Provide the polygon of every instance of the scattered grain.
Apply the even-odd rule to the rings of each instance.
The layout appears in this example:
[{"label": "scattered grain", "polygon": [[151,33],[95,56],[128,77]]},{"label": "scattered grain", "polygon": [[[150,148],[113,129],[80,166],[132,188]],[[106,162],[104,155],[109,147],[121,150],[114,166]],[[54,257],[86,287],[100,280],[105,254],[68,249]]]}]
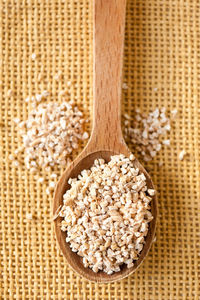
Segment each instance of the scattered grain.
[{"label": "scattered grain", "polygon": [[46,188],[46,194],[49,195],[51,194],[51,192],[49,188]]},{"label": "scattered grain", "polygon": [[179,153],[179,160],[181,160],[181,162],[184,158],[186,154],[186,152],[187,151],[183,150]]},{"label": "scattered grain", "polygon": [[68,94],[68,90],[62,90],[59,92],[59,96],[62,97],[66,96]]},{"label": "scattered grain", "polygon": [[38,180],[39,183],[43,183],[44,182],[44,178],[42,177],[41,176]]},{"label": "scattered grain", "polygon": [[42,98],[46,98],[51,94],[46,90],[44,90],[41,95],[42,95]]},{"label": "scattered grain", "polygon": [[15,124],[19,124],[20,123],[20,119],[18,118],[14,118],[13,121]]},{"label": "scattered grain", "polygon": [[43,77],[42,73],[39,73],[38,76],[37,80],[40,82],[43,78]]},{"label": "scattered grain", "polygon": [[62,78],[62,72],[60,70],[55,76],[55,80],[58,81],[60,81]]},{"label": "scattered grain", "polygon": [[36,54],[34,53],[32,53],[31,58],[33,61],[36,59]]},{"label": "scattered grain", "polygon": [[33,219],[32,213],[26,213],[26,219],[31,220]]},{"label": "scattered grain", "polygon": [[50,180],[49,186],[49,190],[53,190],[55,187],[55,182],[51,181]]},{"label": "scattered grain", "polygon": [[56,173],[52,173],[50,176],[51,179],[56,179],[57,178],[57,174]]},{"label": "scattered grain", "polygon": [[123,83],[122,87],[125,91],[126,89],[127,91],[128,87],[127,83]]},{"label": "scattered grain", "polygon": [[19,165],[19,161],[15,160],[13,162],[15,167],[18,167]]},{"label": "scattered grain", "polygon": [[170,146],[170,140],[168,139],[166,140],[164,140],[161,142],[165,145]]},{"label": "scattered grain", "polygon": [[61,204],[57,209],[52,219],[53,221],[57,219],[62,208]]},{"label": "scattered grain", "polygon": [[155,157],[157,153],[161,150],[162,144],[169,146],[171,141],[168,139],[163,140],[163,138],[167,133],[171,129],[170,120],[167,116],[165,107],[164,107],[160,109],[157,108],[146,117],[145,115],[140,112],[140,109],[136,109],[134,120],[131,123],[131,119],[129,115],[125,114],[124,115],[125,134],[125,138],[131,140],[136,147],[137,152],[142,156],[145,161],[148,161]]},{"label": "scattered grain", "polygon": [[175,109],[171,111],[171,115],[174,120],[177,116],[178,112],[178,111],[179,110]]},{"label": "scattered grain", "polygon": [[9,160],[12,161],[14,161],[14,157],[11,153],[9,156]]},{"label": "scattered grain", "polygon": [[10,88],[7,92],[7,96],[9,97],[13,96],[13,92]]}]

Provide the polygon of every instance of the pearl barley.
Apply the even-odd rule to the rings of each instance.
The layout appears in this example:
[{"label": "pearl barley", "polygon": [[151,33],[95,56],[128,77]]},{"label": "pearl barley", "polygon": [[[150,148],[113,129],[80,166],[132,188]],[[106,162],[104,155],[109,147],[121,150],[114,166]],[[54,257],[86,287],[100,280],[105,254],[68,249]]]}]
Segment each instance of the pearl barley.
[{"label": "pearl barley", "polygon": [[123,155],[111,156],[111,160],[107,163],[102,159],[96,159],[91,169],[82,171],[78,178],[69,179],[70,189],[66,191],[63,197],[64,204],[59,214],[64,219],[61,223],[61,230],[66,232],[66,242],[68,242],[72,250],[82,257],[84,266],[89,267],[95,272],[102,270],[108,274],[120,271],[121,264],[126,264],[128,268],[132,267],[134,263],[139,257],[145,243],[145,237],[148,232],[149,223],[153,218],[151,211],[150,203],[155,192],[153,189],[147,189],[146,179],[144,174],[140,173],[138,169],[134,167],[134,157],[132,154],[129,159]]}]

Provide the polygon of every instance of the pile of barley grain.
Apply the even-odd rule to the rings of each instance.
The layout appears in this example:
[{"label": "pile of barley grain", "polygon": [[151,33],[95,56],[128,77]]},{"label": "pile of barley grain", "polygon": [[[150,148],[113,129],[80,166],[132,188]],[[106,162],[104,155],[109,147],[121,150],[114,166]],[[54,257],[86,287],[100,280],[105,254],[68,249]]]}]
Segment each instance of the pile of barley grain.
[{"label": "pile of barley grain", "polygon": [[[136,147],[135,148],[145,161],[148,161],[155,157],[157,153],[162,149],[162,145],[170,146],[170,140],[163,137],[171,130],[170,120],[171,119],[167,117],[165,108],[157,108],[147,116],[141,113],[139,109],[136,110],[134,121],[133,124],[129,115],[124,113],[125,138],[130,140]],[[176,109],[171,112],[172,120],[174,119],[177,113]]]},{"label": "pile of barley grain", "polygon": [[148,224],[153,218],[150,209],[150,202],[155,191],[147,188],[145,175],[140,173],[138,169],[134,167],[134,157],[132,154],[129,159],[122,155],[111,156],[111,160],[107,163],[102,159],[96,159],[93,166],[88,170],[83,170],[77,178],[68,180],[71,187],[64,195],[63,200],[64,204],[59,214],[64,219],[61,224],[61,229],[67,233],[66,242],[69,242],[71,249],[79,255],[83,257],[83,263],[85,267],[90,267],[95,272],[102,270],[108,274],[119,271],[122,264],[126,264],[128,268],[132,267],[139,256],[145,242],[145,237],[148,232]]},{"label": "pile of barley grain", "polygon": [[76,107],[72,101],[70,102],[63,102],[62,104],[56,103],[41,103],[30,113],[28,119],[18,124],[19,131],[22,136],[23,140],[25,156],[25,165],[31,172],[35,172],[38,167],[44,167],[48,172],[54,166],[58,164],[61,165],[66,166],[69,161],[69,155],[72,153],[73,149],[77,149],[80,141],[88,138],[88,133],[84,132],[83,125],[84,121],[82,112]]}]

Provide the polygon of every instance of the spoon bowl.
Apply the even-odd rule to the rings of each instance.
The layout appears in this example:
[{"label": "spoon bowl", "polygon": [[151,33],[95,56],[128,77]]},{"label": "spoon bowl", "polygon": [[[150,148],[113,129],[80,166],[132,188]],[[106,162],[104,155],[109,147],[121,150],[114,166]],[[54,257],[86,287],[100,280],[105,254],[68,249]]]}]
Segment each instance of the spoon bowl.
[{"label": "spoon bowl", "polygon": [[[140,265],[148,253],[152,243],[154,237],[156,225],[157,213],[157,206],[156,197],[154,196],[151,202],[151,212],[153,216],[153,220],[150,222],[149,227],[148,233],[145,239],[146,240],[142,251],[138,260],[135,262],[133,267],[127,268],[125,264],[122,266],[120,271],[109,275],[101,271],[95,273],[89,268],[85,268],[82,262],[82,258],[74,252],[73,253],[69,245],[66,241],[66,233],[61,230],[60,224],[63,218],[59,217],[55,219],[55,227],[56,237],[61,250],[73,270],[83,277],[91,281],[96,282],[106,283],[116,281],[124,278],[135,271]],[[76,178],[80,174],[82,170],[91,168],[93,164],[95,159],[99,158],[103,158],[106,162],[110,161],[112,155],[123,154],[129,157],[130,153],[129,150],[124,149],[126,150],[117,154],[116,151],[98,151],[90,153],[85,156],[81,155],[75,160],[63,174],[59,181],[55,191],[54,200],[53,213],[55,214],[58,209],[63,203],[63,196],[70,187],[68,183],[69,178]],[[154,189],[152,181],[150,177],[146,171],[136,158],[133,165],[141,170],[139,171],[145,174],[146,180],[148,188]]]},{"label": "spoon bowl", "polygon": [[[81,171],[85,169],[89,169],[93,164],[95,159],[102,158],[108,163],[112,155],[123,154],[128,158],[131,153],[124,140],[121,129],[121,89],[122,67],[124,36],[126,0],[122,0],[118,1],[114,0],[94,0],[94,76],[93,127],[90,139],[84,150],[66,170],[60,179],[57,185],[54,196],[53,212],[54,216],[63,202],[63,195],[70,187],[68,183],[68,178],[77,178]],[[98,282],[112,282],[124,278],[137,269],[146,256],[151,246],[154,237],[157,215],[157,208],[156,197],[154,196],[151,202],[151,212],[154,219],[150,222],[145,244],[138,260],[135,262],[133,267],[129,269],[123,264],[120,271],[109,275],[101,271],[94,273],[90,268],[85,268],[82,262],[82,258],[72,251],[69,245],[66,241],[66,233],[61,231],[60,225],[62,218],[59,217],[55,219],[55,229],[57,240],[61,250],[72,268],[80,275],[91,281]],[[147,188],[154,189],[152,181],[149,175],[140,163],[135,159],[134,164],[146,177]]]}]

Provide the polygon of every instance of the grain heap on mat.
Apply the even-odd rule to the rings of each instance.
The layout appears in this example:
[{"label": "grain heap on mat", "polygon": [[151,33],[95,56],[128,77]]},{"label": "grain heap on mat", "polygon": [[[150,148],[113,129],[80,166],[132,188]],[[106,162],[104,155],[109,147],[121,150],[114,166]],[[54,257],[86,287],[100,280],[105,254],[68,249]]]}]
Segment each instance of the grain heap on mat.
[{"label": "grain heap on mat", "polygon": [[[128,114],[124,114],[125,138],[130,140],[136,147],[135,148],[142,156],[145,161],[149,161],[155,157],[157,153],[162,149],[162,145],[170,146],[170,140],[163,137],[171,130],[170,120],[171,119],[167,117],[165,108],[157,108],[147,116],[141,113],[139,109],[136,110],[135,116],[133,124],[131,124],[131,119]],[[177,111],[176,109],[171,112],[172,121],[176,117]]]},{"label": "grain heap on mat", "polygon": [[146,181],[145,175],[139,172],[139,169],[134,167],[134,157],[132,154],[129,159],[123,155],[111,156],[111,160],[107,163],[102,159],[96,159],[93,166],[88,170],[83,170],[77,178],[69,179],[69,183],[71,187],[64,195],[63,200],[64,204],[59,214],[63,219],[61,225],[61,230],[66,231],[66,242],[69,242],[71,249],[83,258],[83,263],[85,267],[90,267],[95,272],[102,270],[108,274],[120,271],[120,266],[125,263],[129,269],[134,265],[134,261],[138,259],[145,242],[145,237],[148,232],[149,223],[153,218],[151,211],[150,202],[155,193],[154,189],[148,189]]},{"label": "grain heap on mat", "polygon": [[70,102],[63,102],[62,104],[56,103],[41,103],[30,113],[28,119],[17,124],[23,140],[25,156],[25,165],[31,172],[35,172],[40,167],[44,167],[47,171],[51,170],[53,166],[58,165],[66,166],[70,162],[69,155],[72,153],[73,149],[77,149],[80,141],[88,138],[88,133],[84,132],[83,125],[84,121],[82,113],[72,101]]}]

